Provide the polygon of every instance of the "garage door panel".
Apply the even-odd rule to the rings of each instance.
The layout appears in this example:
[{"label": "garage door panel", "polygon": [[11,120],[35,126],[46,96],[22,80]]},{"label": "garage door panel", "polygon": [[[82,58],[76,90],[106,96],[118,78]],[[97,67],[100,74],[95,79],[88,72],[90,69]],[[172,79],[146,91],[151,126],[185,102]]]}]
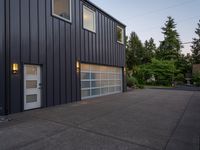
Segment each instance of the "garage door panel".
[{"label": "garage door panel", "polygon": [[90,89],[86,89],[88,90],[81,90],[81,93],[82,97],[90,97]]},{"label": "garage door panel", "polygon": [[84,80],[86,79],[90,79],[90,73],[88,72],[82,72],[81,75],[81,79]]},{"label": "garage door panel", "polygon": [[101,81],[100,80],[98,81],[91,81],[91,85],[92,89],[94,87],[101,87]]},{"label": "garage door panel", "polygon": [[81,86],[82,90],[84,88],[90,88],[90,81],[81,81]]},{"label": "garage door panel", "polygon": [[81,87],[82,99],[93,97],[101,96],[106,95],[122,92],[122,68],[113,67],[96,65],[86,64],[81,64]]},{"label": "garage door panel", "polygon": [[96,88],[98,89],[92,89],[91,92],[92,90],[91,94],[92,96],[96,96],[100,95],[100,88]]},{"label": "garage door panel", "polygon": [[91,79],[101,79],[101,73],[98,73],[94,72],[96,73],[92,72],[91,73]]}]

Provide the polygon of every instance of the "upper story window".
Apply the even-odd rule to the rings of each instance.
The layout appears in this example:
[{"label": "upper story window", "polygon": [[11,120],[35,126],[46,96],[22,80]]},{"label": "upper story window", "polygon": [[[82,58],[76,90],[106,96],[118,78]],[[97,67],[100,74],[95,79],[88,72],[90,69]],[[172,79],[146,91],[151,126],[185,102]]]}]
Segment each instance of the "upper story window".
[{"label": "upper story window", "polygon": [[53,15],[60,18],[65,20],[71,22],[71,0],[52,0],[52,7]]},{"label": "upper story window", "polygon": [[83,25],[84,29],[86,29],[90,31],[95,32],[96,30],[96,15],[95,11],[94,11],[89,8],[85,6],[83,6]]},{"label": "upper story window", "polygon": [[124,29],[121,27],[117,26],[117,42],[122,43],[120,44],[124,44]]}]

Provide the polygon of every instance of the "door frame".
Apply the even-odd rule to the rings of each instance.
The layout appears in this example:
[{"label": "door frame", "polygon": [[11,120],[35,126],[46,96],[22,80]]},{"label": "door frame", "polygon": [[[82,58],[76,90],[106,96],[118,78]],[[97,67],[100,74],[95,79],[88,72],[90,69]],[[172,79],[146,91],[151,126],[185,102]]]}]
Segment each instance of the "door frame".
[{"label": "door frame", "polygon": [[[21,111],[29,111],[31,110],[43,108],[44,103],[43,102],[43,88],[44,88],[43,81],[43,75],[44,77],[43,72],[43,64],[29,63],[22,63],[21,66],[21,74],[22,78],[21,83],[21,90],[22,88],[21,93],[22,100],[21,103]],[[41,95],[40,93],[41,97],[41,106],[39,108],[35,108],[26,110],[23,108],[25,108],[24,106],[25,98],[24,94],[25,96],[24,83],[24,66],[27,65],[33,65],[40,66],[40,75],[41,79],[42,87],[40,90],[41,90]]]}]

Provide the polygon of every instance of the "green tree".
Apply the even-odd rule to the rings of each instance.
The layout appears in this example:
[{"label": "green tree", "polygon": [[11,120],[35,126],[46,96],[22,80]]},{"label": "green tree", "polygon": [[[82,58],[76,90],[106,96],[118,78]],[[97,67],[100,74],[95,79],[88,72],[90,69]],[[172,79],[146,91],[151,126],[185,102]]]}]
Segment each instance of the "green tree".
[{"label": "green tree", "polygon": [[[186,73],[191,73],[192,71],[191,55],[189,54],[186,55],[186,56],[183,54],[182,53],[176,61],[175,62],[176,70],[175,77],[176,75],[176,80],[179,81],[183,81],[183,82],[185,81],[184,76],[185,78]],[[182,79],[178,78],[181,76],[182,76]]]},{"label": "green tree", "polygon": [[165,28],[164,26],[162,29],[164,36],[164,40],[160,42],[160,45],[158,54],[160,58],[160,59],[167,60],[176,60],[180,56],[181,48],[181,43],[179,37],[179,35],[176,29],[176,25],[173,18],[172,17],[168,17],[168,19],[165,24]]},{"label": "green tree", "polygon": [[129,39],[127,43],[127,52],[126,50],[127,58],[126,56],[127,60],[127,67],[130,69],[132,69],[134,66],[142,64],[143,57],[144,51],[144,49],[142,43],[139,38],[135,32],[132,32],[130,35]]},{"label": "green tree", "polygon": [[141,84],[148,84],[148,80],[150,80],[151,79],[154,85],[170,85],[173,83],[175,76],[176,69],[175,66],[174,61],[168,60],[162,60],[152,59],[151,63],[147,64],[141,65],[138,67],[137,68],[133,74],[133,76],[137,78],[138,82]]},{"label": "green tree", "polygon": [[154,43],[154,39],[152,38],[150,38],[148,42],[147,39],[144,44],[144,55],[143,62],[145,63],[147,63],[152,62],[150,61],[154,58],[156,50],[156,44]]},{"label": "green tree", "polygon": [[200,62],[200,21],[199,19],[198,27],[197,27],[195,32],[197,36],[197,38],[193,38],[193,43],[192,41],[193,45],[191,46],[192,48],[192,53],[193,63],[195,64],[199,64]]}]

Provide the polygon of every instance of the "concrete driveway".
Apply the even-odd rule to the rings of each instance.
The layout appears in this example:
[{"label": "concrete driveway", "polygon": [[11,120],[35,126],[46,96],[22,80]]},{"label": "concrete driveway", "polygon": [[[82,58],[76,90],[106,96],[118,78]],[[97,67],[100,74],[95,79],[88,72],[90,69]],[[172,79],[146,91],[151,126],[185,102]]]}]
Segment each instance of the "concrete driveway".
[{"label": "concrete driveway", "polygon": [[194,91],[166,90],[152,89],[147,89],[143,90],[135,90],[130,92],[88,100],[77,103],[70,104],[49,108],[30,111],[7,116],[13,120],[8,122],[0,123],[0,150],[18,150],[16,149],[25,150],[199,150],[200,132],[200,91]]}]

